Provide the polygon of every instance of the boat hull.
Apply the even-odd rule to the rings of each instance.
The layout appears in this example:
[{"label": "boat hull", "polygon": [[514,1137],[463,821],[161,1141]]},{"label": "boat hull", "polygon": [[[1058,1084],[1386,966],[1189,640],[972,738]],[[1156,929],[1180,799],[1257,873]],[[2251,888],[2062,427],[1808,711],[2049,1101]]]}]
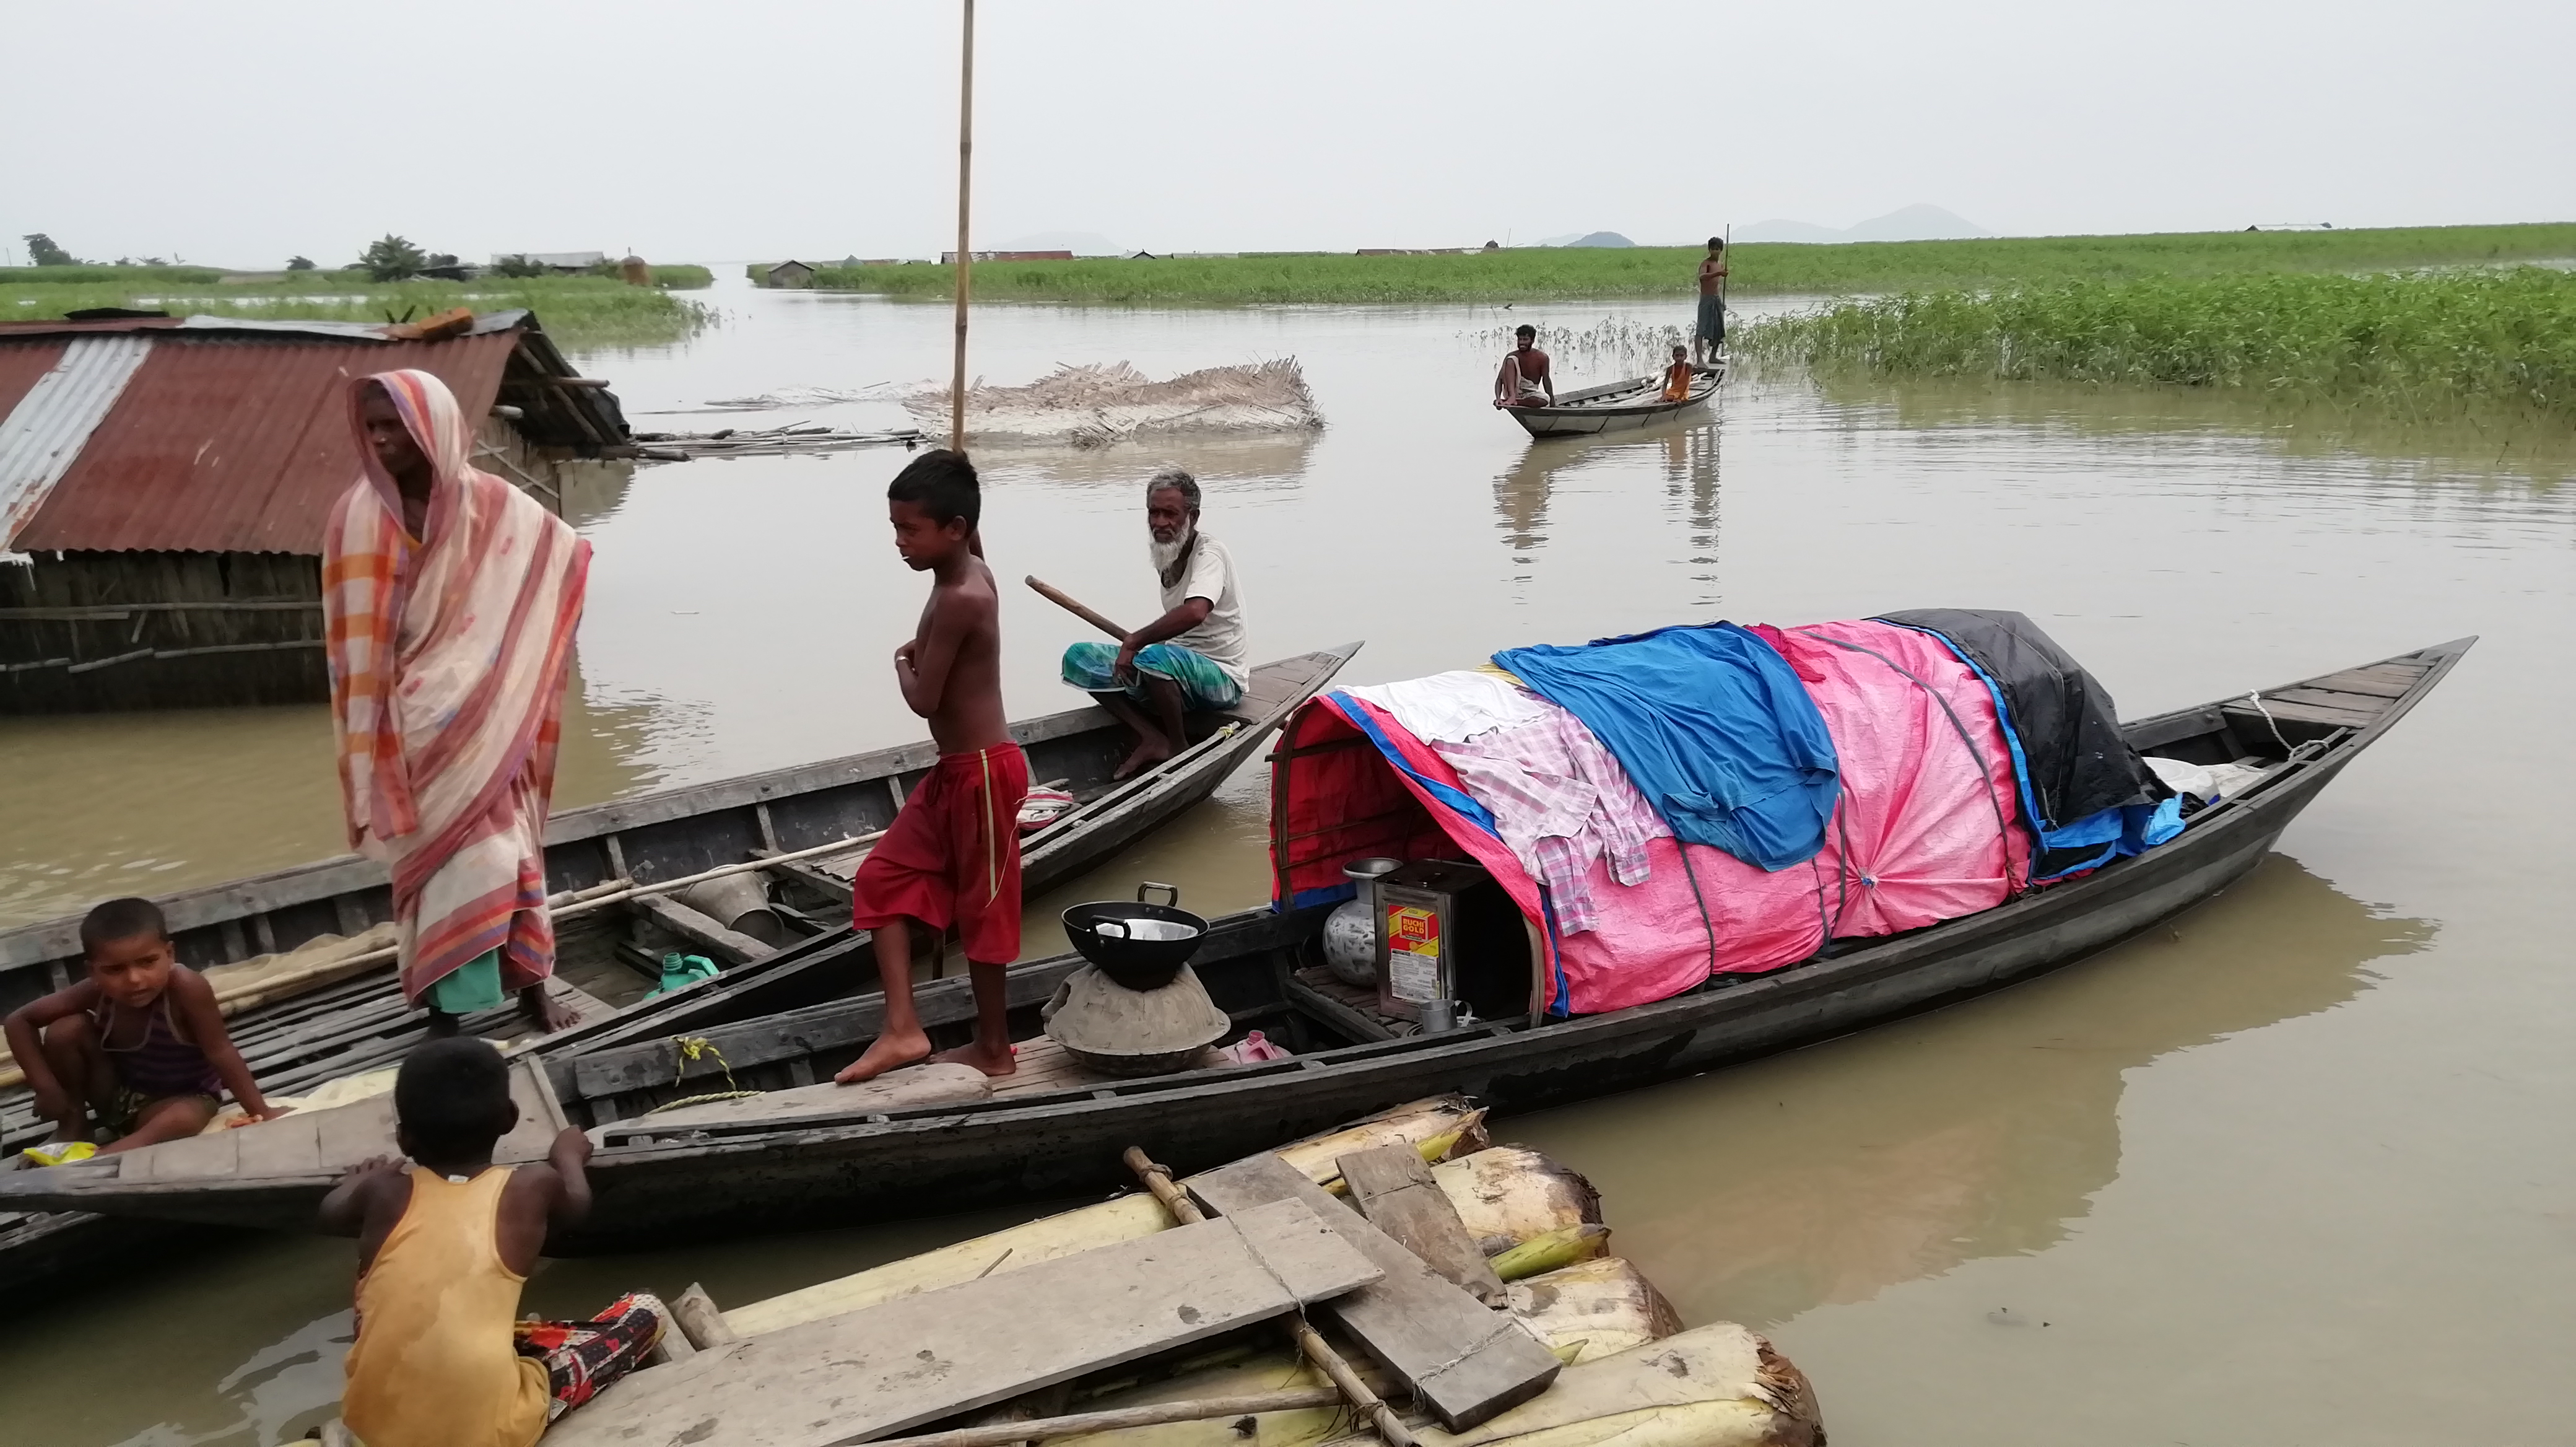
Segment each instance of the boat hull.
[{"label": "boat hull", "polygon": [[1722,383],[1724,369],[1722,364],[1695,383],[1691,397],[1675,403],[1659,400],[1661,381],[1650,378],[1614,383],[1566,394],[1553,406],[1503,408],[1534,438],[1544,439],[1591,436],[1635,430],[1677,420],[1689,420],[1705,416]]}]

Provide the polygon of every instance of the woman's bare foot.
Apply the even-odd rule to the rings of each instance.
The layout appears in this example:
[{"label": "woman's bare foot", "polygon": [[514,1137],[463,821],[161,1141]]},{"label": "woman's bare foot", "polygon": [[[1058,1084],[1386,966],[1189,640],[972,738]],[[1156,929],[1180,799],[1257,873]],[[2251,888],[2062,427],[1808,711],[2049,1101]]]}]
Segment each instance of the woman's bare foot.
[{"label": "woman's bare foot", "polygon": [[569,1028],[579,1022],[576,1014],[562,1002],[551,995],[542,984],[527,986],[520,994],[523,1013],[544,1032],[551,1033]]},{"label": "woman's bare foot", "polygon": [[975,1067],[987,1076],[1006,1076],[1016,1072],[1016,1050],[1007,1044],[995,1051],[978,1041],[942,1052],[932,1058],[940,1062],[961,1063]]},{"label": "woman's bare foot", "polygon": [[859,1059],[835,1075],[835,1082],[841,1084],[857,1084],[930,1057],[931,1047],[927,1035],[917,1028],[908,1033],[883,1033],[870,1044]]}]

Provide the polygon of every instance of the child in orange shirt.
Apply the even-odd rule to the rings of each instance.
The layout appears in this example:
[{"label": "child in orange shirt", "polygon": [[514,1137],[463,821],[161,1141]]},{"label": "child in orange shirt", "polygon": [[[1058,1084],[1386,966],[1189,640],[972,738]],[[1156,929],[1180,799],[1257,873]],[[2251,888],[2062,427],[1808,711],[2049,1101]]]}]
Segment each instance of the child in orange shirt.
[{"label": "child in orange shirt", "polygon": [[1695,372],[1688,358],[1687,345],[1676,343],[1671,350],[1672,360],[1665,373],[1666,379],[1661,399],[1669,403],[1688,400]]}]

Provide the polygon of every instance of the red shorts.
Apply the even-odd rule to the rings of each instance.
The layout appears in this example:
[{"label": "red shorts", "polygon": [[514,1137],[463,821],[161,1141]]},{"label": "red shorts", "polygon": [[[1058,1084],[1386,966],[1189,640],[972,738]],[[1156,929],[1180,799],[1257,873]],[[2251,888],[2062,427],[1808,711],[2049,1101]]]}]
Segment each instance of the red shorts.
[{"label": "red shorts", "polygon": [[870,930],[907,916],[941,932],[955,924],[969,962],[1004,965],[1016,959],[1020,949],[1021,863],[1016,818],[1029,785],[1028,762],[1019,746],[1008,742],[975,753],[944,755],[915,787],[893,824],[860,865],[853,881],[853,926]]}]

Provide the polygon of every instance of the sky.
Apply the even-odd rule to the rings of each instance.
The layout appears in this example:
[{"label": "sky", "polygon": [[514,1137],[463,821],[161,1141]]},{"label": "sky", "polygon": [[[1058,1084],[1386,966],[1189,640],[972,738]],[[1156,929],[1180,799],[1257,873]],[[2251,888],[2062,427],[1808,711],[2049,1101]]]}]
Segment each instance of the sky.
[{"label": "sky", "polygon": [[[1933,203],[2004,235],[2201,230],[2324,220],[2340,227],[2576,219],[2576,93],[2562,67],[2576,47],[2576,7],[2561,0],[2230,0],[2118,5],[2079,0],[1829,0],[1755,6],[1635,0],[1604,4],[984,0],[977,13],[975,236],[979,247],[1049,232],[1092,232],[1126,248],[1217,251],[1506,244],[1601,229],[1672,244],[1774,217],[1839,227],[1913,203]],[[0,1],[0,242],[22,263],[21,233],[42,230],[83,258],[159,255],[218,265],[272,268],[298,252],[334,265],[388,231],[469,259],[518,250],[633,250],[660,262],[932,255],[954,241],[959,0],[450,3],[429,7],[211,0]]]}]

